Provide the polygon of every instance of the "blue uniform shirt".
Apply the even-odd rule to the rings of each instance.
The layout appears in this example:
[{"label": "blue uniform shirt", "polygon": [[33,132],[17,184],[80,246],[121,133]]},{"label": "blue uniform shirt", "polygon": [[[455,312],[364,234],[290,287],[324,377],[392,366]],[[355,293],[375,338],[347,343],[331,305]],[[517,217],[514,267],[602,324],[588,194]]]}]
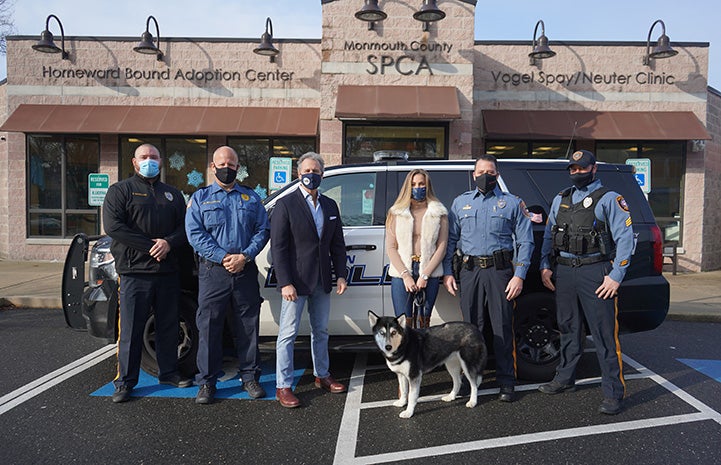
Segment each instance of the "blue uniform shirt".
[{"label": "blue uniform shirt", "polygon": [[194,193],[188,205],[185,220],[186,232],[190,244],[201,257],[216,263],[221,263],[224,255],[241,253],[249,260],[253,260],[269,240],[269,223],[268,216],[259,196],[251,188],[236,184],[230,192],[226,191],[216,183],[200,189]]},{"label": "blue uniform shirt", "polygon": [[524,203],[519,197],[502,191],[497,185],[494,190],[484,195],[477,189],[463,193],[454,200],[448,216],[449,222],[449,235],[446,255],[443,263],[445,276],[452,274],[451,259],[457,247],[466,255],[481,256],[490,256],[498,249],[515,250],[514,275],[524,280],[531,261],[534,243],[531,223]]},{"label": "blue uniform shirt", "polygon": [[[594,209],[595,218],[606,223],[616,246],[616,253],[613,263],[613,270],[608,274],[610,278],[617,282],[621,282],[624,278],[634,249],[634,236],[630,214],[627,206],[622,196],[615,192],[609,191],[599,200]],[[544,235],[540,265],[540,269],[550,269],[550,255],[552,251],[552,234],[551,229],[556,223],[556,218],[561,200],[561,195],[557,195],[553,200]],[[580,202],[592,192],[602,187],[601,181],[597,179],[582,189],[572,188],[571,200],[574,205]],[[576,257],[572,254],[561,252],[562,256],[569,257]]]}]

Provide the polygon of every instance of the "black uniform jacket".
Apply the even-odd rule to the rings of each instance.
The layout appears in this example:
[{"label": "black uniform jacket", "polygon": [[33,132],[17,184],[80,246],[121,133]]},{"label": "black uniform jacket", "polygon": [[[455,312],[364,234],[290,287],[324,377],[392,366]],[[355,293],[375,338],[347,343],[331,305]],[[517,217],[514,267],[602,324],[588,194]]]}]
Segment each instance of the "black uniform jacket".
[{"label": "black uniform jacket", "polygon": [[271,215],[271,253],[279,290],[284,286],[291,284],[295,286],[298,295],[311,295],[321,278],[324,291],[328,294],[332,288],[332,265],[337,277],[346,278],[346,254],[341,219],[337,204],[332,199],[319,195],[319,199],[324,219],[322,235],[318,237],[316,226],[308,205],[299,186],[298,190],[278,200]]},{"label": "black uniform jacket", "polygon": [[[165,273],[178,271],[178,253],[187,243],[184,225],[185,203],[183,196],[177,189],[157,180],[153,183],[136,174],[130,178],[115,183],[108,189],[103,206],[103,222],[105,231],[112,239],[111,252],[115,260],[115,266],[118,274],[139,273]],[[153,238],[163,238],[170,244],[171,250],[167,257],[159,262],[149,255],[149,250],[154,245]]]}]

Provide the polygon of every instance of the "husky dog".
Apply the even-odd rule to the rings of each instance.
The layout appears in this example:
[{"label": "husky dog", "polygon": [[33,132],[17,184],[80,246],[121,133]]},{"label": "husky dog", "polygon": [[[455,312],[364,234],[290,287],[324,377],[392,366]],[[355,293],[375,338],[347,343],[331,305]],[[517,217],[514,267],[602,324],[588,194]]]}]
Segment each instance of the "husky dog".
[{"label": "husky dog", "polygon": [[388,368],[398,376],[400,398],[393,405],[397,407],[408,406],[398,415],[402,418],[409,418],[413,415],[419,396],[422,375],[443,364],[451,375],[453,382],[452,391],[441,399],[447,402],[455,400],[461,385],[461,371],[462,369],[471,387],[470,399],[465,406],[471,408],[476,407],[478,390],[487,359],[487,352],[483,337],[477,327],[469,323],[459,322],[452,322],[422,330],[415,330],[406,326],[404,314],[399,317],[380,317],[370,310],[368,315],[375,342],[384,355]]}]

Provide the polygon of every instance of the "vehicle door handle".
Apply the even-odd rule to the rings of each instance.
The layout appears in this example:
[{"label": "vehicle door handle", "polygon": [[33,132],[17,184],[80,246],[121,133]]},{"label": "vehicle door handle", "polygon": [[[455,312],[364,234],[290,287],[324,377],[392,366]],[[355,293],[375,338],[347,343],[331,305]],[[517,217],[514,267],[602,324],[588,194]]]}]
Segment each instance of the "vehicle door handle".
[{"label": "vehicle door handle", "polygon": [[347,245],[346,248],[347,251],[355,250],[359,250],[372,251],[377,249],[376,245],[368,244],[355,244],[351,245]]}]

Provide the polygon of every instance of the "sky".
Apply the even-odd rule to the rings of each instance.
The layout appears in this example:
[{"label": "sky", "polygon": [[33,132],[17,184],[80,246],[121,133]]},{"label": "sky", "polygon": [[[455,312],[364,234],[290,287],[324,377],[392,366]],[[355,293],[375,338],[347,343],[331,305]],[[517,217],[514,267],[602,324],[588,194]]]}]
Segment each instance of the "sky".
[{"label": "sky", "polygon": [[[272,17],[274,38],[321,38],[321,0],[42,0],[14,0],[14,22],[17,35],[41,35],[48,14],[54,14],[61,19],[66,36],[106,36],[139,37],[144,30],[147,17],[152,14],[158,21],[161,37],[186,37],[259,38],[264,29],[266,17]],[[721,16],[720,0],[605,0],[589,1],[547,0],[543,2],[527,0],[495,1],[478,0],[476,9],[475,40],[528,40],[530,45],[536,21],[544,20],[546,34],[552,46],[554,41],[646,41],[651,26],[656,19],[663,19],[670,42],[710,42],[709,85],[721,91],[721,28],[718,21]],[[0,56],[0,80],[6,76],[5,56]],[[53,20],[49,28],[54,35],[59,35],[59,28]],[[652,33],[652,41],[658,37],[661,29],[658,24]],[[358,4],[356,10],[364,4],[363,0],[339,0]],[[402,0],[420,7],[422,0]],[[444,0],[438,0],[439,9],[443,7]],[[385,0],[380,0],[381,8]]]}]

